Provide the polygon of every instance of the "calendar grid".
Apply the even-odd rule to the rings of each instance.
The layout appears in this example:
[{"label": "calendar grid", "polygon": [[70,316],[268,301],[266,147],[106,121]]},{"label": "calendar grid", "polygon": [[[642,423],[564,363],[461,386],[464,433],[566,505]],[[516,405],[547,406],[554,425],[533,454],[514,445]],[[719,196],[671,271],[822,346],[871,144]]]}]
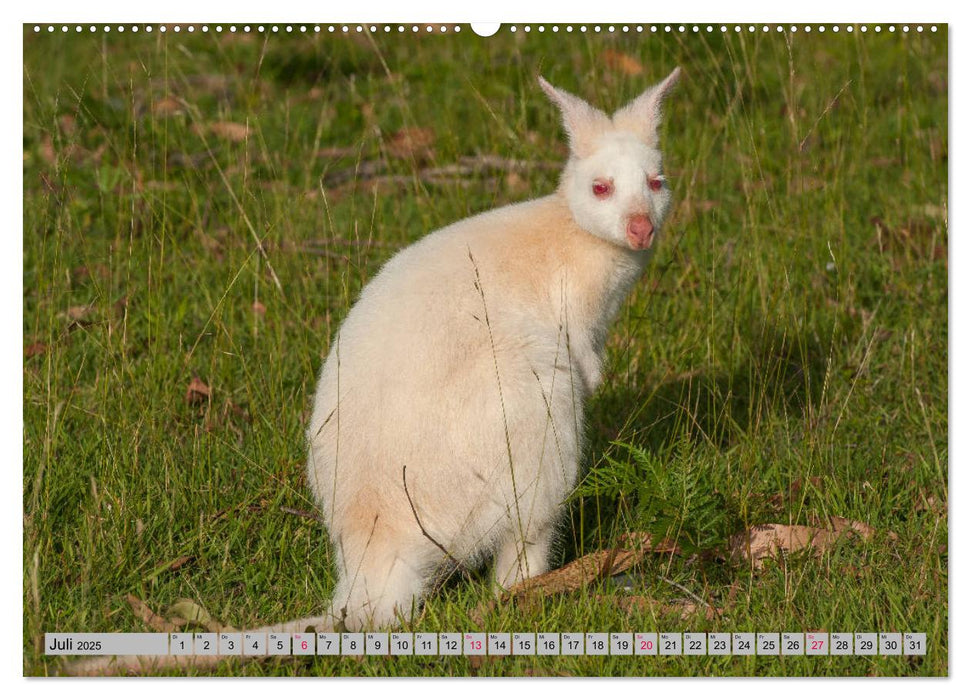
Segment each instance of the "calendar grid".
[{"label": "calendar grid", "polygon": [[430,632],[288,633],[242,632],[151,633],[45,633],[45,654],[50,655],[186,655],[259,657],[270,656],[358,656],[377,657],[414,656],[624,656],[748,656],[771,657],[824,656],[922,656],[927,654],[927,634],[918,632],[526,632]]}]

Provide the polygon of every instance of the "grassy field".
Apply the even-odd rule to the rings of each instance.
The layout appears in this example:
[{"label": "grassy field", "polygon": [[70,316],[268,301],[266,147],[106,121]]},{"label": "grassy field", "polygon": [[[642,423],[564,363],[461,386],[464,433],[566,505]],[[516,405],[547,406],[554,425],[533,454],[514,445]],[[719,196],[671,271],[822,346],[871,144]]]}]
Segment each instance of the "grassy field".
[{"label": "grassy field", "polygon": [[[394,252],[432,230],[480,210],[551,192],[566,152],[556,112],[535,84],[537,73],[606,109],[615,109],[680,64],[684,80],[668,104],[662,143],[675,204],[654,260],[613,329],[604,384],[591,403],[586,473],[568,505],[556,565],[617,544],[627,532],[675,539],[679,552],[653,553],[627,574],[534,602],[481,607],[492,597],[488,570],[459,574],[429,601],[415,631],[926,631],[926,657],[831,657],[509,658],[475,664],[464,658],[322,658],[221,667],[219,673],[246,675],[946,675],[948,670],[947,32],[730,33],[508,32],[484,40],[470,33],[320,33],[73,33],[24,31],[24,471],[24,673],[46,676],[60,667],[41,653],[44,631],[152,631],[126,600],[132,595],[163,616],[178,599],[192,599],[219,620],[241,628],[320,612],[333,584],[330,549],[306,489],[304,437],[316,376],[335,330],[363,285]],[[835,515],[869,527],[822,547],[758,561],[732,538],[758,525],[820,525]]]}]

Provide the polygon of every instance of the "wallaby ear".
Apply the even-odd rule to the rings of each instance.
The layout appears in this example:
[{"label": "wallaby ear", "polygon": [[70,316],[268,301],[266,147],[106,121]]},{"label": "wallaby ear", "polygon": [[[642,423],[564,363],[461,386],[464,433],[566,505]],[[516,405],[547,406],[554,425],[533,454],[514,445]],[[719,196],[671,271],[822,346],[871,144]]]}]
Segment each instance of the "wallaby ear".
[{"label": "wallaby ear", "polygon": [[610,118],[602,111],[590,105],[582,99],[551,85],[542,76],[538,76],[538,82],[553,103],[560,109],[565,129],[568,133],[571,150],[575,155],[582,158],[592,153],[595,148],[596,137],[611,127]]},{"label": "wallaby ear", "polygon": [[654,147],[658,146],[658,128],[661,118],[661,107],[664,99],[678,81],[681,71],[680,67],[676,67],[664,80],[646,91],[626,106],[616,112],[612,117],[614,127],[635,133],[649,146]]}]

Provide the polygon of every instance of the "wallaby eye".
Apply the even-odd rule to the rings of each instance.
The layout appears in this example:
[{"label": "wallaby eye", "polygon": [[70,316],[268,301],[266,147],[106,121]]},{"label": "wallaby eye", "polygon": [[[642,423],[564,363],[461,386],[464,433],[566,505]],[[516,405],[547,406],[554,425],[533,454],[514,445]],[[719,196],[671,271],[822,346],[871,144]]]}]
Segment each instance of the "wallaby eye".
[{"label": "wallaby eye", "polygon": [[611,196],[614,188],[612,181],[602,178],[596,178],[592,185],[592,191],[595,197],[599,199],[605,199]]},{"label": "wallaby eye", "polygon": [[648,177],[648,185],[651,190],[655,192],[659,191],[663,188],[664,184],[664,179],[660,175],[655,177]]}]

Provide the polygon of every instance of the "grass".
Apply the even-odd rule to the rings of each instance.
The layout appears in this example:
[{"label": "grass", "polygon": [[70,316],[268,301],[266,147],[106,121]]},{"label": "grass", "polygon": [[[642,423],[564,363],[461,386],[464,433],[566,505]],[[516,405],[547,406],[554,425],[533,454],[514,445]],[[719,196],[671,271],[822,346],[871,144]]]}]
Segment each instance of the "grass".
[{"label": "grass", "polygon": [[[330,549],[321,525],[298,512],[313,510],[304,478],[304,437],[315,380],[330,340],[361,287],[395,251],[434,229],[475,212],[552,191],[565,150],[556,114],[534,82],[536,73],[606,109],[614,109],[680,64],[686,75],[667,108],[662,142],[676,206],[654,261],[613,329],[604,384],[590,405],[587,470],[568,506],[556,564],[614,544],[634,529],[677,539],[682,555],[652,555],[629,577],[527,605],[497,606],[480,629],[511,631],[926,631],[927,657],[514,658],[473,667],[467,658],[313,659],[220,668],[240,675],[947,675],[948,665],[947,30],[917,34],[511,34],[481,40],[465,28],[458,35],[53,34],[24,32],[24,673],[47,676],[59,668],[41,652],[44,631],[148,631],[124,600],[131,593],[162,614],[178,598],[192,598],[220,620],[241,627],[318,613],[333,584]],[[727,555],[732,535],[763,523],[808,524],[830,516],[847,517],[877,529],[872,539],[846,538],[816,557],[796,552],[759,570]],[[491,598],[488,571],[458,577],[429,601],[415,631],[472,631],[472,611]],[[525,161],[528,166],[435,180],[425,169],[490,155]],[[678,611],[697,597],[723,611],[716,617]],[[194,376],[211,390],[186,400]]]}]

